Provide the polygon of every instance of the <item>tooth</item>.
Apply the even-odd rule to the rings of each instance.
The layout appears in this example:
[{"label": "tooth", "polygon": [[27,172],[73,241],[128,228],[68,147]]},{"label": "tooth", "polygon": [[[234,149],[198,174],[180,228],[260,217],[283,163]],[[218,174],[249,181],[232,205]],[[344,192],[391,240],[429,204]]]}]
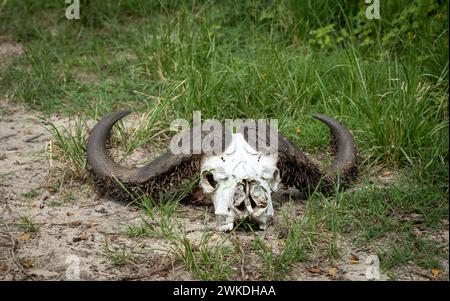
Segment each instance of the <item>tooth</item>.
[{"label": "tooth", "polygon": [[231,207],[232,211],[239,217],[237,218],[241,219],[245,218],[250,214],[244,210],[240,210],[238,207],[247,199],[247,196],[245,190],[245,186],[242,184],[238,184],[234,192],[233,197],[233,204]]}]

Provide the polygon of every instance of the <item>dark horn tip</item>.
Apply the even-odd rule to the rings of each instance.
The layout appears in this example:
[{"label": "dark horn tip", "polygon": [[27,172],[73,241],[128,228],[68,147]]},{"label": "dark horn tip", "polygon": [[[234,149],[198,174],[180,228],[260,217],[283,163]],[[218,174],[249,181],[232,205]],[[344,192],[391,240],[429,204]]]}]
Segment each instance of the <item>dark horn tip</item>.
[{"label": "dark horn tip", "polygon": [[329,118],[329,117],[325,115],[317,113],[315,114],[313,114],[313,116],[314,118],[322,121],[330,119]]},{"label": "dark horn tip", "polygon": [[118,111],[112,114],[119,117],[119,115],[121,119],[122,118],[130,114],[131,113],[133,112],[130,110],[122,110]]},{"label": "dark horn tip", "polygon": [[133,112],[130,110],[118,110],[120,111],[116,111],[102,118],[97,125],[101,125],[108,124],[112,126],[112,125],[118,121]]},{"label": "dark horn tip", "polygon": [[319,113],[315,113],[314,115],[313,113],[313,117],[317,119],[323,116],[323,115]]}]

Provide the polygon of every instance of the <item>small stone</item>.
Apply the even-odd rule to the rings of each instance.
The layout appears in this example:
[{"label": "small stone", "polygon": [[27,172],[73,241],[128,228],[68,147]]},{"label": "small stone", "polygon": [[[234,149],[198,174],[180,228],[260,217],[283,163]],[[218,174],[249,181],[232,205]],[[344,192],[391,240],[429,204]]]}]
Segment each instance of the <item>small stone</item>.
[{"label": "small stone", "polygon": [[103,214],[105,214],[109,212],[102,206],[98,206],[100,207],[95,208],[95,212]]}]

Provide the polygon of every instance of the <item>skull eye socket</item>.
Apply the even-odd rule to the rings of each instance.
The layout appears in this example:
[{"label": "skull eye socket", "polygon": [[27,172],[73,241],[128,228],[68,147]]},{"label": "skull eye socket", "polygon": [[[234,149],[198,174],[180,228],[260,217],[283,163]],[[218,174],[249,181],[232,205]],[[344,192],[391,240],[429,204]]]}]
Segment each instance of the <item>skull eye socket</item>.
[{"label": "skull eye socket", "polygon": [[272,171],[270,170],[264,170],[263,175],[262,177],[267,180],[273,180],[277,181],[280,177],[279,171],[280,170],[276,169]]},{"label": "skull eye socket", "polygon": [[206,171],[202,173],[203,183],[210,187],[212,191],[213,190],[217,187],[217,182],[214,177],[212,173],[208,171]]},{"label": "skull eye socket", "polygon": [[280,178],[280,173],[278,169],[274,169],[276,170],[265,170],[263,174],[262,178],[268,182],[269,187],[272,191],[276,191],[279,183],[281,179]]}]

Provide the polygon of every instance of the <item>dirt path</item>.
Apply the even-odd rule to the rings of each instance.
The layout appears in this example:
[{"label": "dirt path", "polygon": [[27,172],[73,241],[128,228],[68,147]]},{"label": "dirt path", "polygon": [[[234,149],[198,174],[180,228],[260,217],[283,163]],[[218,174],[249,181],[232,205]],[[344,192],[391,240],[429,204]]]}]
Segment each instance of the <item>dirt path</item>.
[{"label": "dirt path", "polygon": [[[140,210],[111,200],[102,198],[95,194],[89,185],[75,182],[63,185],[58,192],[53,188],[58,181],[51,172],[57,162],[50,163],[47,159],[45,153],[46,146],[51,137],[41,125],[36,113],[28,111],[23,108],[0,100],[0,279],[9,280],[31,279],[52,280],[67,280],[79,266],[81,280],[102,279],[106,280],[115,279],[181,280],[195,279],[191,273],[160,250],[168,243],[162,239],[152,238],[130,238],[126,233],[129,226],[142,223]],[[359,280],[366,280],[366,259],[369,255],[366,251],[356,248],[349,241],[341,243],[343,254],[342,258],[333,262],[308,262],[296,264],[288,278],[298,280],[334,280],[338,279]],[[193,241],[200,241],[204,227],[202,223],[206,208],[192,205],[184,205],[176,211],[176,219],[185,225],[190,237]],[[108,249],[133,253],[133,261],[120,266],[115,265],[108,254]],[[267,231],[259,233],[267,243],[277,241],[276,226],[271,226]],[[253,234],[238,230],[235,235],[244,243],[252,243]],[[51,118],[58,125],[67,125],[67,120],[56,115]],[[305,211],[305,203],[299,202],[294,209],[300,213]],[[246,278],[258,279],[262,276],[248,270]],[[214,232],[212,240],[219,240],[222,234]],[[213,214],[209,211],[211,228],[214,224]],[[382,274],[380,279],[387,279],[386,275]],[[406,274],[404,279],[412,279]]]},{"label": "dirt path", "polygon": [[[127,238],[123,235],[129,225],[141,222],[140,213],[133,208],[129,208],[116,202],[98,198],[88,185],[82,185],[75,183],[63,193],[53,190],[55,178],[49,177],[50,166],[43,151],[50,136],[40,124],[38,118],[22,109],[3,102],[1,106],[0,165],[1,176],[0,183],[1,203],[0,216],[2,224],[0,240],[0,278],[7,279],[65,279],[67,266],[80,259],[80,279],[118,279],[130,277],[137,277],[141,274],[149,275],[149,279],[163,279],[156,273],[147,273],[155,270],[166,261],[163,254],[145,251],[145,247],[153,246],[157,241],[146,244],[142,239],[138,242]],[[120,269],[109,263],[108,258],[104,255],[107,241],[117,247],[125,246],[134,250],[139,243],[140,249],[133,252],[137,260],[136,266],[128,266]],[[23,228],[24,218],[30,220],[38,228],[34,233],[26,234]],[[189,275],[178,271],[166,279],[187,279]],[[65,119],[54,116],[51,120],[60,125],[66,123]],[[31,198],[29,194],[38,194]],[[167,263],[163,268],[168,268]]]}]

